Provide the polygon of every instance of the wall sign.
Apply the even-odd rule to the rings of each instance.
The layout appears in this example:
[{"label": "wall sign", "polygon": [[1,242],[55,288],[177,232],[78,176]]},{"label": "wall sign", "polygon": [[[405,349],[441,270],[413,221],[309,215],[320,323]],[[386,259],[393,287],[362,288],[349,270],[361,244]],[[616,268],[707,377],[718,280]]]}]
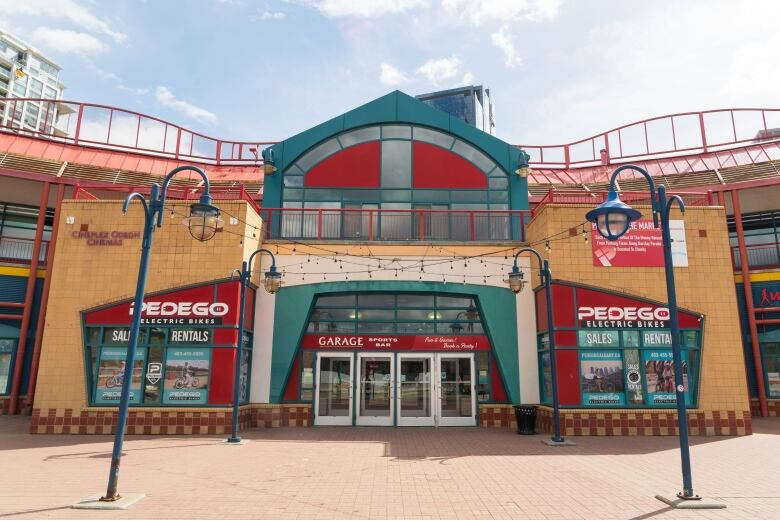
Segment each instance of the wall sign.
[{"label": "wall sign", "polygon": [[95,231],[81,230],[71,232],[72,238],[86,241],[88,246],[120,246],[124,245],[124,240],[133,239],[139,239],[141,235],[139,231]]},{"label": "wall sign", "polygon": [[[628,232],[617,241],[611,242],[599,234],[594,224],[592,224],[592,241],[593,264],[599,267],[663,267],[664,260],[661,228],[654,228],[652,219],[641,219],[632,223]],[[672,240],[672,259],[674,267],[688,267],[688,258],[684,224],[684,220],[670,220],[670,232]]]},{"label": "wall sign", "polygon": [[329,335],[307,334],[302,337],[301,347],[305,349],[377,350],[407,350],[430,351],[473,351],[490,350],[490,344],[487,336],[455,336],[371,335]]},{"label": "wall sign", "polygon": [[648,328],[667,327],[670,316],[669,308],[650,305],[642,306],[633,306],[615,305],[613,306],[579,306],[577,312],[579,326],[583,328]]}]

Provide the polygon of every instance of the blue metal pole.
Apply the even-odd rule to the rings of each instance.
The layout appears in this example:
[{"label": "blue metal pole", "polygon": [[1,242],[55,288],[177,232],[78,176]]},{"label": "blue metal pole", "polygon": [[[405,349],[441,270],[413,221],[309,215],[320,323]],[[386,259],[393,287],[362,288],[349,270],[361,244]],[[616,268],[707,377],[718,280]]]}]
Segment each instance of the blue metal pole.
[{"label": "blue metal pole", "polygon": [[124,433],[129,411],[129,395],[132,382],[135,357],[137,349],[145,287],[152,242],[157,206],[158,186],[153,184],[151,194],[151,206],[147,207],[145,203],[143,205],[145,220],[140,263],[128,346],[125,363],[125,370],[120,399],[107,491],[105,496],[100,499],[103,501],[113,501],[119,499],[118,490],[118,477],[124,438]]},{"label": "blue metal pole", "polygon": [[550,353],[550,365],[552,384],[553,417],[554,427],[554,435],[551,440],[554,442],[564,442],[564,438],[561,436],[559,404],[557,378],[557,365],[554,334],[553,309],[553,304],[551,284],[551,274],[548,261],[544,259],[542,267],[541,273],[545,287],[547,310],[548,334]]},{"label": "blue metal pole", "polygon": [[245,260],[242,264],[240,280],[240,301],[238,331],[236,346],[236,355],[234,379],[233,400],[232,429],[231,435],[226,442],[233,443],[238,443],[242,440],[238,435],[239,407],[240,401],[240,376],[243,351],[244,318],[245,310],[245,295],[248,283],[250,273],[248,268],[248,264]]},{"label": "blue metal pole", "polygon": [[662,235],[664,251],[664,257],[668,304],[670,313],[670,326],[674,367],[676,402],[677,406],[682,473],[683,477],[683,491],[677,496],[687,499],[697,498],[693,492],[688,433],[684,383],[682,366],[681,337],[679,328],[678,313],[671,247],[669,212],[671,204],[674,200],[679,201],[681,208],[684,212],[684,205],[679,197],[674,197],[667,202],[665,187],[661,185],[658,189],[658,208],[661,215]]}]

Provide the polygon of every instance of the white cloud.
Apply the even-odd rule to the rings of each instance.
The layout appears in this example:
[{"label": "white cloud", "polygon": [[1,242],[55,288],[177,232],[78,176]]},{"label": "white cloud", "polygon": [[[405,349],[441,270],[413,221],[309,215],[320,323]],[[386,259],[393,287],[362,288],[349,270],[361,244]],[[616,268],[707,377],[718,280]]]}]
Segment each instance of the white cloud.
[{"label": "white cloud", "polygon": [[474,79],[475,79],[474,75],[470,72],[466,72],[463,77],[461,81],[461,85],[470,85],[474,83]]},{"label": "white cloud", "polygon": [[39,27],[32,32],[32,39],[37,43],[59,53],[72,53],[85,55],[106,52],[109,48],[108,46],[89,34],[67,30],[53,29],[46,27]]},{"label": "white cloud", "polygon": [[427,0],[287,0],[289,1],[315,8],[328,18],[357,17],[373,18],[388,14],[393,14],[402,13],[418,7],[427,6]]},{"label": "white cloud", "polygon": [[155,91],[155,96],[158,102],[162,105],[173,109],[193,119],[206,122],[215,123],[217,118],[215,114],[205,109],[195,106],[188,102],[178,99],[166,86],[158,86]]},{"label": "white cloud", "polygon": [[111,37],[115,42],[121,42],[126,39],[126,35],[112,27],[110,23],[94,15],[88,8],[77,3],[73,0],[21,0],[17,1],[5,2],[2,8],[5,15],[11,15],[15,14],[65,19],[88,31],[100,33]]},{"label": "white cloud", "polygon": [[392,86],[400,85],[409,81],[407,76],[401,71],[391,65],[383,62],[380,66],[380,82],[385,85]]},{"label": "white cloud", "polygon": [[272,11],[257,9],[255,14],[250,17],[251,22],[252,21],[277,20],[285,19],[286,15],[284,12],[278,11]]},{"label": "white cloud", "polygon": [[429,60],[417,69],[417,73],[425,76],[432,83],[437,84],[441,81],[455,77],[457,75],[461,65],[461,60],[455,55],[449,58],[433,59]]},{"label": "white cloud", "polygon": [[516,51],[513,40],[513,36],[508,33],[509,25],[503,25],[500,30],[491,34],[491,41],[493,45],[499,48],[503,51],[505,59],[505,67],[512,68],[523,63]]},{"label": "white cloud", "polygon": [[557,16],[561,0],[442,0],[441,5],[447,13],[469,22],[477,27],[486,21],[511,21],[528,20],[538,22],[549,20]]}]

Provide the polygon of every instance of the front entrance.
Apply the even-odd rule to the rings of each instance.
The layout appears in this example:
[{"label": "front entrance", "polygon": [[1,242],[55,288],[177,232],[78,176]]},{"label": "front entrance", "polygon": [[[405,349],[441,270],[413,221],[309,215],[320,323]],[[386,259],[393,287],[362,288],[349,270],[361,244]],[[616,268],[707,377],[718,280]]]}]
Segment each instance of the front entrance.
[{"label": "front entrance", "polygon": [[320,353],[317,359],[317,387],[315,403],[315,425],[351,425],[354,406],[354,424],[362,426],[476,426],[476,399],[474,369],[474,355],[470,353],[354,353],[338,353]]}]

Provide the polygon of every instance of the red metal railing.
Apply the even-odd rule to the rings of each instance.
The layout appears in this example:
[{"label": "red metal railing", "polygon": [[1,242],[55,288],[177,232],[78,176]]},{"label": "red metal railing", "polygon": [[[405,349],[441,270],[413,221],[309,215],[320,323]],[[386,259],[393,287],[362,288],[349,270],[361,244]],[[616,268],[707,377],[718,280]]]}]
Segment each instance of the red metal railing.
[{"label": "red metal railing", "polygon": [[687,112],[655,117],[624,125],[572,143],[544,146],[525,144],[517,145],[531,155],[531,165],[542,168],[563,168],[606,165],[616,162],[641,161],[679,155],[689,155],[712,152],[746,145],[780,140],[780,109],[736,108],[693,112]]},{"label": "red metal railing", "polygon": [[[270,141],[237,141],[214,138],[152,116],[111,106],[80,102],[27,98],[0,98],[0,107],[7,105],[9,116],[0,131],[21,133],[79,145],[130,151],[205,164],[261,164],[261,150],[275,142]],[[688,156],[780,141],[780,109],[736,108],[664,115],[635,122],[566,144],[548,145],[521,144],[517,146],[530,153],[532,167],[549,170],[591,167],[616,163]],[[21,125],[30,103],[41,113],[37,128],[28,128]],[[751,156],[737,160],[754,161]]]},{"label": "red metal railing", "polygon": [[[540,200],[532,211],[532,215],[536,214],[540,211],[548,204],[584,204],[597,205],[607,200],[608,191],[591,191],[591,192],[567,190],[554,190],[550,189]],[[669,195],[677,195],[681,197],[687,206],[704,206],[713,205],[712,192],[703,193],[699,192],[673,192]],[[620,199],[624,202],[631,205],[650,205],[650,198],[648,192],[634,192],[620,191]]]},{"label": "red metal railing", "polygon": [[460,241],[464,242],[525,240],[525,228],[530,216],[530,211],[383,209],[337,209],[263,208],[261,214],[265,222],[265,239],[310,240],[402,241]]},{"label": "red metal railing", "polygon": [[[746,245],[747,263],[749,268],[764,268],[780,266],[780,243],[764,243],[760,244],[752,244]],[[742,265],[738,246],[731,246],[733,270],[741,270]]]},{"label": "red metal railing", "polygon": [[[128,110],[105,105],[68,101],[32,98],[0,98],[0,108],[7,107],[8,116],[4,125],[0,125],[0,131],[26,134],[77,145],[122,151],[132,151],[179,160],[218,165],[262,164],[261,150],[274,142],[260,141],[236,141],[213,138],[155,117]],[[37,118],[37,128],[22,125],[28,106],[33,106],[43,117]]]},{"label": "red metal railing", "polygon": [[[122,199],[129,193],[136,192],[149,196],[152,187],[148,186],[108,184],[92,183],[94,184],[79,184],[74,186],[73,199],[80,200],[101,200]],[[260,204],[248,193],[243,185],[234,186],[211,186],[210,191],[213,200],[242,200],[248,202],[259,214],[260,210]],[[167,200],[197,200],[204,190],[201,186],[195,187],[169,186],[167,193]]]},{"label": "red metal railing", "polygon": [[[31,262],[34,246],[34,239],[5,236],[0,236],[0,261],[8,263],[12,263],[27,264]],[[39,255],[39,265],[45,265],[49,242],[44,239],[41,243],[41,247]]]}]

